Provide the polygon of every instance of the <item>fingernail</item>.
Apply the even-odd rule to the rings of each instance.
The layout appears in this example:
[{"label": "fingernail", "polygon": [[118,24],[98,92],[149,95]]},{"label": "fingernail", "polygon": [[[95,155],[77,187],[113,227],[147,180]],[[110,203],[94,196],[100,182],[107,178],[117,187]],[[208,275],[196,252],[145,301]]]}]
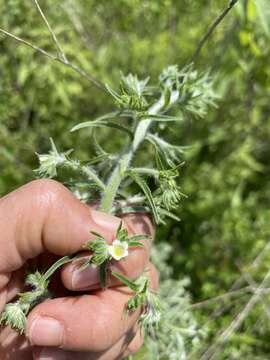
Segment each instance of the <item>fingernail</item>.
[{"label": "fingernail", "polygon": [[72,270],[72,289],[77,290],[82,290],[90,287],[99,283],[99,273],[98,268],[92,265],[85,269],[86,270],[81,270],[79,266],[77,265],[76,264]]},{"label": "fingernail", "polygon": [[111,215],[109,215],[99,211],[91,210],[91,213],[93,221],[99,226],[109,231],[115,231],[119,225],[120,221],[118,218]]},{"label": "fingernail", "polygon": [[68,360],[68,355],[62,350],[53,349],[47,348],[45,348],[40,351],[39,355],[34,358],[37,360]]},{"label": "fingernail", "polygon": [[32,345],[43,346],[61,346],[63,342],[64,330],[60,322],[52,318],[46,317],[40,317],[35,319],[31,326],[29,333],[29,339]]}]

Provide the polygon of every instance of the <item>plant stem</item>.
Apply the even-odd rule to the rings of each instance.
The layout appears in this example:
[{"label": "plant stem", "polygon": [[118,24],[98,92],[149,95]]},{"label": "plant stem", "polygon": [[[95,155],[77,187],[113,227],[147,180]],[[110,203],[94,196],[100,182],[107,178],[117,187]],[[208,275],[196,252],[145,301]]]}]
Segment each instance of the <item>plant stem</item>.
[{"label": "plant stem", "polygon": [[125,171],[127,170],[133,156],[133,153],[132,148],[131,150],[124,153],[121,158],[119,162],[114,169],[112,174],[106,187],[103,198],[101,203],[100,210],[101,211],[108,213],[110,212],[113,206],[113,203],[116,196],[122,180],[125,175]]},{"label": "plant stem", "polygon": [[216,28],[222,21],[226,16],[232,9],[236,4],[239,1],[237,0],[231,0],[229,3],[229,4],[215,20],[203,36],[200,41],[194,53],[191,58],[190,63],[194,63],[197,59],[198,58],[203,47],[212,34],[213,32]]},{"label": "plant stem", "polygon": [[84,70],[80,68],[76,65],[53,54],[33,44],[28,41],[17,36],[1,28],[0,27],[0,32],[22,44],[31,48],[52,60],[57,61],[66,66],[70,68],[81,76],[88,80],[90,82],[97,88],[104,91],[105,92],[107,92],[107,90],[103,83],[101,83],[95,78]]},{"label": "plant stem", "polygon": [[88,178],[89,180],[93,180],[99,187],[100,189],[104,191],[105,190],[105,186],[104,184],[95,173],[86,166],[82,166],[80,169],[81,172],[85,174]]},{"label": "plant stem", "polygon": [[[109,213],[112,209],[115,198],[122,181],[126,175],[126,171],[127,171],[130,165],[134,155],[137,150],[146,137],[148,131],[152,123],[152,119],[146,119],[138,122],[135,132],[133,141],[129,149],[125,150],[120,158],[118,163],[114,169],[106,187],[103,198],[101,202],[100,211]],[[161,98],[154,104],[153,104],[149,110],[149,114],[152,115],[158,114],[164,107],[165,100],[162,95]],[[171,95],[171,105],[175,103],[179,96],[179,91],[174,91]]]}]

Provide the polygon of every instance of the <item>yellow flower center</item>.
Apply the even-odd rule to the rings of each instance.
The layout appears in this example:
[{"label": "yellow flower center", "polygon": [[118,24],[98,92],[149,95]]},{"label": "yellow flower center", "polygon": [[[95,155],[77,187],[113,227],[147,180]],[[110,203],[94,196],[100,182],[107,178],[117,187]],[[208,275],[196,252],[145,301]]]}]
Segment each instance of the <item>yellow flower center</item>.
[{"label": "yellow flower center", "polygon": [[123,247],[121,246],[114,246],[114,249],[113,249],[115,256],[119,257],[123,255],[124,251]]}]

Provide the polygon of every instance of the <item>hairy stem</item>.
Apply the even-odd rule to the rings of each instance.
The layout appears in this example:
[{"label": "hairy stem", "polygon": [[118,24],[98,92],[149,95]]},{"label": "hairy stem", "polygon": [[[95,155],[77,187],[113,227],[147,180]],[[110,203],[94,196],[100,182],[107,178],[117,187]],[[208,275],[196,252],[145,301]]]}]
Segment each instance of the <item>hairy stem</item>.
[{"label": "hairy stem", "polygon": [[[101,202],[100,211],[106,212],[110,212],[113,207],[114,201],[122,181],[126,175],[126,172],[129,168],[134,155],[143,141],[146,137],[149,129],[152,123],[151,119],[140,120],[135,131],[134,138],[132,143],[129,149],[125,151],[119,160],[118,164],[116,165],[106,187],[103,198]],[[165,101],[163,95],[149,110],[149,114],[153,115],[157,114],[163,109]],[[179,96],[179,91],[174,91],[171,95],[171,105],[173,105],[177,100]]]}]

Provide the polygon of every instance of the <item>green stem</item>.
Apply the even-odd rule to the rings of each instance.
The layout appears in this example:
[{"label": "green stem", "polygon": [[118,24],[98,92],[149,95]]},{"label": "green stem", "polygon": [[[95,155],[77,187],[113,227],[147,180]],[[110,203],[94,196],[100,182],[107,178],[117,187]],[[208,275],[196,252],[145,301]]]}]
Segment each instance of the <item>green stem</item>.
[{"label": "green stem", "polygon": [[[146,137],[148,131],[152,123],[152,119],[146,119],[138,122],[135,132],[133,142],[128,150],[125,151],[119,160],[118,164],[116,165],[105,189],[103,198],[101,202],[100,211],[109,213],[113,207],[113,204],[119,188],[123,179],[126,175],[126,171],[129,169],[130,165],[135,153],[139,147]],[[149,114],[153,115],[159,113],[163,109],[165,101],[163,95],[149,110]],[[179,96],[179,91],[174,91],[171,95],[171,105],[176,102]]]},{"label": "green stem", "polygon": [[122,180],[125,175],[125,172],[128,168],[129,164],[131,161],[133,155],[133,151],[129,151],[125,153],[124,153],[118,164],[114,169],[104,193],[104,195],[101,203],[100,210],[101,211],[108,213],[110,212],[113,206],[113,203],[116,196]]},{"label": "green stem", "polygon": [[90,180],[94,181],[97,186],[103,191],[105,190],[105,185],[99,178],[93,170],[87,166],[81,166],[81,164],[77,161],[72,160],[65,162],[65,164],[64,165],[70,169],[72,171],[80,172],[89,180]]},{"label": "green stem", "polygon": [[98,185],[100,189],[104,191],[105,190],[105,186],[104,184],[95,173],[86,166],[82,166],[84,167],[80,167],[80,169],[88,178],[88,179],[92,180]]}]

